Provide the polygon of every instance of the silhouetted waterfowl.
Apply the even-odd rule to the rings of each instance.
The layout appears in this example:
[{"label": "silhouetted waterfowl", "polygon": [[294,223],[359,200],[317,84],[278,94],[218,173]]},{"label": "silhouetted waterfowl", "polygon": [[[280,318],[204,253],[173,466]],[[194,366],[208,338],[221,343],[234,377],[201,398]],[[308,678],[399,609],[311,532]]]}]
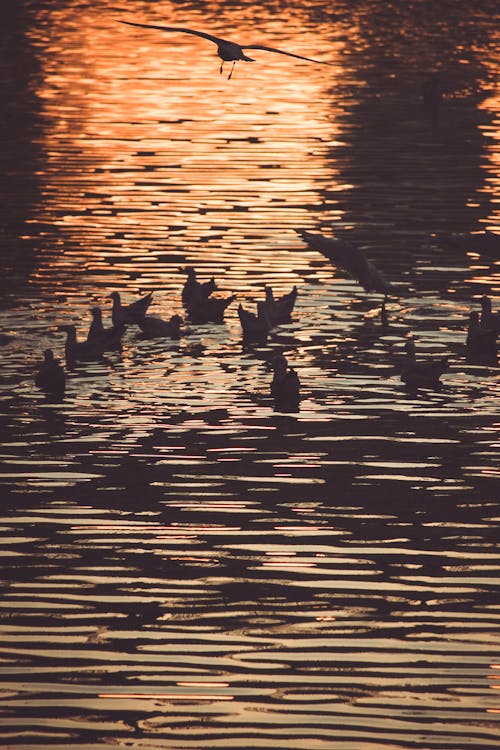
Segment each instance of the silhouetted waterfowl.
[{"label": "silhouetted waterfowl", "polygon": [[191,321],[197,323],[205,323],[207,322],[222,323],[224,318],[225,309],[237,298],[234,294],[224,298],[209,297],[209,298],[193,298],[187,307],[188,315]]},{"label": "silhouetted waterfowl", "polygon": [[494,313],[492,310],[492,302],[488,296],[484,295],[481,299],[481,305],[482,311],[480,320],[481,324],[484,328],[494,330],[497,334],[500,333],[500,313]]},{"label": "silhouetted waterfowl", "polygon": [[76,327],[72,324],[65,324],[58,326],[58,330],[66,332],[67,336],[65,344],[65,349],[66,363],[69,366],[79,361],[88,361],[101,358],[106,350],[106,342],[101,339],[97,339],[89,341],[77,342]]},{"label": "silhouetted waterfowl", "polygon": [[268,46],[254,44],[240,45],[236,43],[207,33],[185,28],[164,26],[151,24],[136,23],[124,21],[118,21],[127,25],[169,32],[187,33],[193,35],[209,40],[217,45],[217,52],[222,61],[220,68],[220,72],[222,75],[224,62],[233,62],[228,78],[229,80],[232,75],[236,61],[246,61],[251,62],[255,60],[247,56],[243,50],[250,49],[261,50],[280,54],[315,63],[322,64],[333,65],[333,63],[325,61],[321,61]]},{"label": "silhouetted waterfowl", "polygon": [[479,311],[471,311],[469,318],[469,323],[467,332],[466,345],[467,358],[470,363],[496,364],[497,356],[497,343],[498,331],[486,327],[481,323]]},{"label": "silhouetted waterfowl", "polygon": [[425,362],[417,362],[415,343],[413,339],[408,339],[405,344],[406,357],[401,374],[401,380],[406,384],[413,387],[439,385],[441,375],[448,370],[448,361],[446,357],[441,358],[438,360],[429,360]]},{"label": "silhouetted waterfowl", "polygon": [[247,310],[240,304],[238,308],[238,314],[242,328],[243,338],[248,339],[265,341],[272,326],[265,309],[264,302],[257,303],[257,314]]},{"label": "silhouetted waterfowl", "polygon": [[143,333],[149,338],[159,338],[163,337],[175,339],[180,339],[180,327],[183,319],[178,315],[172,315],[172,317],[167,321],[155,316],[138,316],[136,322]]},{"label": "silhouetted waterfowl", "polygon": [[112,321],[114,326],[119,326],[123,324],[136,322],[136,318],[145,314],[152,301],[153,293],[151,292],[139,299],[125,306],[121,304],[121,298],[119,292],[115,291],[108,296],[113,300],[112,313]]},{"label": "silhouetted waterfowl", "polygon": [[402,287],[398,287],[387,281],[380,271],[369,261],[360,249],[348,242],[340,239],[326,237],[320,234],[314,234],[298,228],[297,233],[312,247],[328,258],[333,265],[339,266],[344,270],[362,286],[366,292],[377,292],[384,295],[384,304],[389,294],[398,296],[404,291]]},{"label": "silhouetted waterfowl", "polygon": [[39,368],[35,378],[35,385],[50,395],[60,398],[64,395],[66,382],[66,377],[64,369],[55,357],[52,349],[46,349],[44,352],[44,360]]},{"label": "silhouetted waterfowl", "polygon": [[87,341],[92,341],[96,342],[100,340],[105,343],[106,351],[113,351],[121,348],[121,338],[125,330],[125,324],[118,326],[114,325],[108,328],[105,328],[102,321],[102,310],[98,306],[91,308],[92,320],[87,336]]},{"label": "silhouetted waterfowl", "polygon": [[265,300],[263,305],[272,326],[280,323],[289,322],[291,318],[291,314],[294,308],[298,293],[297,286],[293,287],[292,291],[276,299],[271,286],[265,286]]},{"label": "silhouetted waterfowl", "polygon": [[461,250],[464,252],[470,251],[486,255],[496,260],[500,260],[500,235],[487,230],[483,232],[474,234],[470,233],[460,233],[440,234],[436,235],[437,242],[443,246]]},{"label": "silhouetted waterfowl", "polygon": [[187,279],[182,290],[182,294],[181,295],[183,303],[186,307],[201,300],[206,300],[212,293],[218,289],[215,280],[213,278],[206,282],[199,282],[197,279],[197,275],[195,269],[191,267],[187,267],[183,270],[187,275]]},{"label": "silhouetted waterfowl", "polygon": [[300,380],[295,370],[288,366],[288,361],[284,355],[279,355],[274,357],[271,363],[273,370],[273,378],[270,385],[270,392],[275,401],[275,409],[279,411],[297,411],[300,401]]}]

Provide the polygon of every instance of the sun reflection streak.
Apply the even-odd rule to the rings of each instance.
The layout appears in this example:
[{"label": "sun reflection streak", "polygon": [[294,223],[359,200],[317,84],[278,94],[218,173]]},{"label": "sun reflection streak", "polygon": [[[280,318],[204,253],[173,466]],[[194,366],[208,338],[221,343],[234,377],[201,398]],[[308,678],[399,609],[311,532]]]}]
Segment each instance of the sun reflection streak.
[{"label": "sun reflection streak", "polygon": [[[40,168],[46,184],[37,217],[58,226],[68,246],[76,245],[86,264],[98,267],[100,258],[122,258],[115,267],[115,286],[133,265],[124,256],[137,253],[138,240],[147,235],[150,247],[142,259],[142,276],[155,251],[174,256],[188,241],[197,254],[196,244],[203,242],[203,259],[217,265],[237,262],[244,272],[252,267],[263,235],[270,246],[281,243],[282,223],[301,224],[302,205],[322,205],[318,189],[341,190],[334,163],[328,165],[328,178],[322,177],[329,148],[342,140],[325,90],[332,78],[343,77],[342,42],[333,42],[325,36],[333,31],[324,25],[324,40],[317,38],[320,27],[309,35],[295,9],[262,19],[259,36],[279,39],[275,46],[296,48],[299,54],[312,55],[312,45],[326,48],[335,65],[326,72],[321,66],[287,63],[263,52],[263,63],[238,70],[238,78],[229,82],[214,71],[213,56],[201,53],[203,40],[141,33],[101,17],[94,6],[78,7],[78,25],[69,8],[38,11],[38,20],[45,37],[35,32],[40,49],[49,44],[53,54],[40,54],[43,73],[37,92],[43,107],[45,124],[42,146],[45,164]],[[246,35],[246,12],[245,8],[217,15],[219,28],[227,19],[233,36]],[[67,274],[74,273],[77,260],[67,252],[49,261]],[[279,271],[294,279],[295,256],[284,253]],[[159,276],[170,282],[171,272],[165,262],[153,272],[147,286],[157,284]],[[183,25],[197,27],[202,21],[197,11],[185,9]],[[134,9],[134,20],[147,23],[150,10]],[[212,222],[224,223],[224,243],[219,241]],[[162,9],[162,24],[176,13],[167,3]],[[186,59],[199,50],[195,64]],[[186,86],[186,64],[192,73]],[[285,212],[287,202],[293,202],[292,212]]]}]

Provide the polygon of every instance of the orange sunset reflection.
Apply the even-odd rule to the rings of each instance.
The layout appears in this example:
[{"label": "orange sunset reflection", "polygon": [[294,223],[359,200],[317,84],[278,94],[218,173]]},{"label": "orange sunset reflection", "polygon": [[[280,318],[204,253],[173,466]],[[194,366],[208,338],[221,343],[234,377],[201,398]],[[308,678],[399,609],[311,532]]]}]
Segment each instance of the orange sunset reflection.
[{"label": "orange sunset reflection", "polygon": [[150,281],[156,283],[159,252],[165,261],[160,276],[169,280],[169,259],[187,251],[205,264],[232,266],[232,288],[243,285],[248,268],[257,262],[266,246],[279,254],[281,273],[293,278],[289,269],[308,265],[301,252],[290,253],[286,231],[304,223],[310,210],[321,206],[323,189],[332,194],[344,187],[328,154],[341,136],[327,91],[342,77],[342,41],[335,42],[336,30],[330,23],[308,30],[306,20],[296,8],[264,17],[256,30],[245,9],[222,10],[216,3],[207,15],[188,7],[180,10],[170,3],[159,3],[153,8],[135,8],[122,17],[137,22],[157,22],[209,29],[212,33],[271,45],[333,62],[332,66],[318,65],[262,51],[255,51],[256,63],[238,63],[231,81],[220,75],[215,45],[199,37],[134,28],[116,23],[116,13],[103,15],[96,7],[75,7],[39,13],[40,29],[36,33],[43,73],[38,91],[46,125],[42,145],[44,193],[35,217],[57,225],[66,244],[79,248],[73,261],[68,252],[63,260],[71,274],[83,259],[88,274],[83,282],[96,283],[91,271],[98,271],[105,258],[114,260],[118,281],[140,262],[142,275],[154,263]]}]

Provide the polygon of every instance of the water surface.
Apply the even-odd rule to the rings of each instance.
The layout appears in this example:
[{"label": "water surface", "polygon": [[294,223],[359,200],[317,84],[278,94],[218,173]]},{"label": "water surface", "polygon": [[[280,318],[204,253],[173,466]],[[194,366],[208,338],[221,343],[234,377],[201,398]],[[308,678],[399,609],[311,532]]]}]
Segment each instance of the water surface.
[{"label": "water surface", "polygon": [[[436,232],[500,230],[498,211],[498,38],[494,3],[278,3],[126,3],[23,0],[10,10],[2,40],[3,153],[0,330],[14,338],[2,348],[1,402],[2,454],[2,695],[0,725],[4,746],[15,748],[280,748],[333,750],[496,748],[498,741],[498,569],[499,368],[466,362],[464,344],[468,313],[485,293],[500,307],[500,264],[486,257],[439,247]],[[33,372],[47,346],[63,359],[64,337],[57,325],[74,321],[83,337],[96,303],[110,316],[110,291],[119,290],[126,302],[154,289],[154,315],[182,313],[183,265],[194,265],[204,280],[214,275],[223,294],[238,294],[222,325],[186,323],[181,341],[144,340],[130,325],[121,351],[69,371],[65,400],[54,404],[33,386]],[[389,299],[384,323],[378,295],[369,295],[299,239],[296,227],[349,239],[362,247],[389,279],[409,287],[406,297]],[[334,63],[325,67],[255,50],[255,63],[237,63],[232,79],[220,75],[215,46],[200,38],[122,27],[115,18],[201,29],[235,40],[266,44]],[[293,322],[275,328],[266,344],[243,345],[236,304],[253,308],[269,283],[280,294],[299,287]],[[413,334],[421,358],[447,355],[451,364],[439,388],[408,392],[399,377],[404,341]],[[296,414],[276,413],[269,395],[270,360],[284,351],[301,377],[303,400]],[[445,98],[438,118],[421,107],[421,87],[431,71],[438,71]]]}]

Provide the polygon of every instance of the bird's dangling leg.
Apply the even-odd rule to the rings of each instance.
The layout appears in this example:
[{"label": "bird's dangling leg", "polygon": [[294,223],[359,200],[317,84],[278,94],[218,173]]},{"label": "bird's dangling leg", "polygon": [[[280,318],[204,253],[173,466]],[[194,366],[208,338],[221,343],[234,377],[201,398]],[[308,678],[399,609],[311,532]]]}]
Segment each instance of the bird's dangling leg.
[{"label": "bird's dangling leg", "polygon": [[230,72],[228,76],[228,80],[231,79],[235,65],[235,62],[237,61],[233,61],[232,67]]},{"label": "bird's dangling leg", "polygon": [[381,313],[381,319],[383,326],[387,325],[388,319],[386,308],[387,297],[386,293],[382,302],[380,313]]},{"label": "bird's dangling leg", "polygon": [[220,67],[220,73],[222,76],[223,70],[224,60],[223,62],[222,60]]}]

